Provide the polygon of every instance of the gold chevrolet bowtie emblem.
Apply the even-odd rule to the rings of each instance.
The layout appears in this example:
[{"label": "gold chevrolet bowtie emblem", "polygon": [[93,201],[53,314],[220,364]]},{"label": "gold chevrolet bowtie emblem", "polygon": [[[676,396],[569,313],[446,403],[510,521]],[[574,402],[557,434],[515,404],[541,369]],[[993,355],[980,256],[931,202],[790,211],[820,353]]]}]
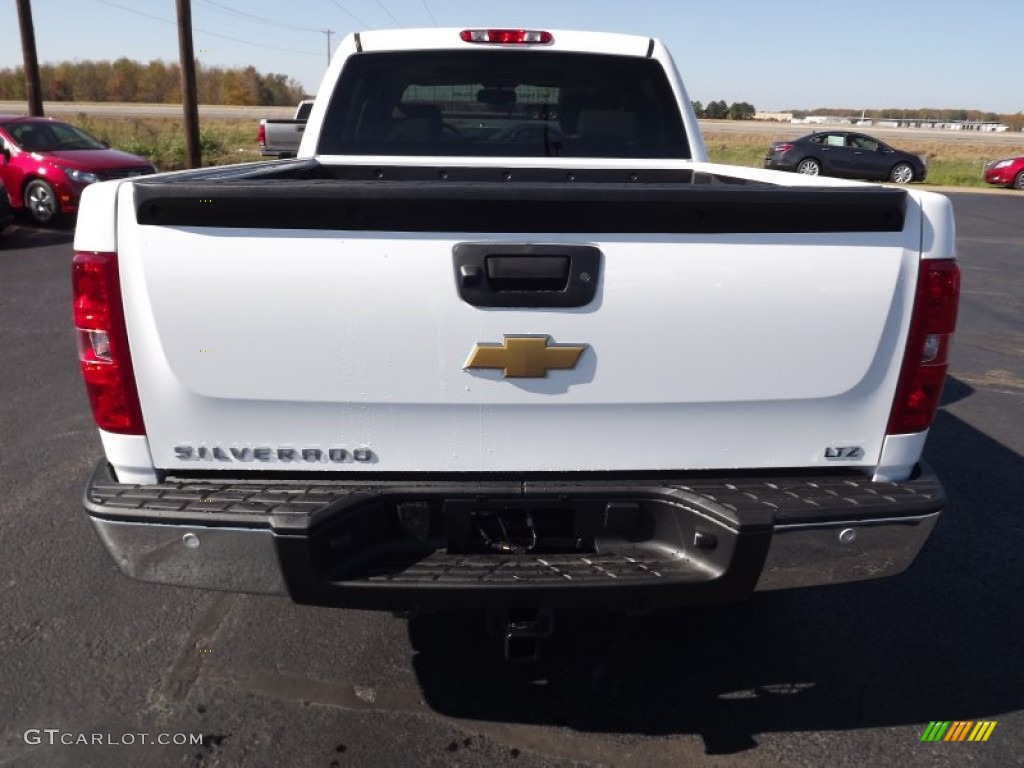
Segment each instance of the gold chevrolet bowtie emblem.
[{"label": "gold chevrolet bowtie emblem", "polygon": [[583,344],[549,345],[550,337],[545,335],[537,336],[505,336],[502,344],[476,344],[463,369],[501,369],[505,378],[535,378],[546,377],[548,370],[567,370],[575,367],[587,345]]}]

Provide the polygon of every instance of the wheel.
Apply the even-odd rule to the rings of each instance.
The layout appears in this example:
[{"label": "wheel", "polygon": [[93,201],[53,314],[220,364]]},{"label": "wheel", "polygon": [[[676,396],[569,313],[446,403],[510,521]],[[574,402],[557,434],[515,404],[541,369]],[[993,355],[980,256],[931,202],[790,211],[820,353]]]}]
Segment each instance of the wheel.
[{"label": "wheel", "polygon": [[60,209],[54,189],[45,181],[35,179],[26,186],[24,193],[24,205],[31,218],[38,224],[46,225],[55,223],[60,217]]},{"label": "wheel", "polygon": [[914,169],[907,163],[898,163],[891,171],[889,177],[890,181],[901,184],[905,184],[914,180]]},{"label": "wheel", "polygon": [[1024,191],[1024,171],[1020,171],[1017,175],[1014,180],[1013,185],[1016,189]]},{"label": "wheel", "polygon": [[812,176],[818,176],[821,172],[821,166],[819,162],[812,158],[806,158],[797,165],[796,172],[802,174]]}]

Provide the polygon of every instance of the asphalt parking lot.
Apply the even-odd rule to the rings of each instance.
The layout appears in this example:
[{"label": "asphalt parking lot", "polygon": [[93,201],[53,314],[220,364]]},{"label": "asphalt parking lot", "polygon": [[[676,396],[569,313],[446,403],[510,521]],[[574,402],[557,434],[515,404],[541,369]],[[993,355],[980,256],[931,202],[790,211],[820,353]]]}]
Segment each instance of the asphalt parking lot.
[{"label": "asphalt parking lot", "polygon": [[[85,479],[101,454],[77,368],[69,299],[70,231],[15,227],[0,242],[0,324],[6,361],[0,382],[0,766],[589,766],[877,766],[1024,766],[1024,321],[1024,195],[953,194],[964,286],[950,382],[925,454],[945,483],[951,501],[926,549],[908,573],[883,581],[766,595],[744,602],[639,617],[564,615],[538,666],[505,665],[478,615],[428,616],[406,621],[386,614],[307,608],[276,598],[211,593],[133,582],[119,573],[88,525],[80,501]],[[986,743],[921,743],[921,735],[930,720],[996,720]],[[116,743],[61,744],[94,733]]]}]

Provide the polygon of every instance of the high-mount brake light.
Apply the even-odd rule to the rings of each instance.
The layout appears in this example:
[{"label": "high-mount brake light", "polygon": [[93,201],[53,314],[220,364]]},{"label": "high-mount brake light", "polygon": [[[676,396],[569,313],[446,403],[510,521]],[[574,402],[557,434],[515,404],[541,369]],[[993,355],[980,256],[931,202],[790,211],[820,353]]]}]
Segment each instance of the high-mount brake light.
[{"label": "high-mount brake light", "polygon": [[471,30],[463,30],[460,34],[460,38],[465,42],[487,44],[553,44],[553,36],[549,31],[514,29],[473,29]]},{"label": "high-mount brake light", "polygon": [[951,337],[956,325],[959,296],[960,270],[954,259],[923,260],[920,265],[915,301],[902,369],[886,434],[903,434],[921,432],[931,425],[938,407],[947,370]]},{"label": "high-mount brake light", "polygon": [[73,314],[81,369],[96,424],[102,430],[121,434],[144,435],[145,431],[129,350],[118,273],[116,252],[75,252],[72,265]]}]

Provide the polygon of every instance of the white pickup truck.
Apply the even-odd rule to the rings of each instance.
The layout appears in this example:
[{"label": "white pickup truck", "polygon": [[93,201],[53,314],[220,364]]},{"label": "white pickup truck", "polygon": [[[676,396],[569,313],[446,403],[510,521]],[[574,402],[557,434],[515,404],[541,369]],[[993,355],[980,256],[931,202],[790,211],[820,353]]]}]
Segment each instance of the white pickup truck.
[{"label": "white pickup truck", "polygon": [[395,610],[483,607],[504,612],[512,655],[547,626],[533,612],[567,605],[629,610],[738,598],[763,590],[847,582],[899,573],[912,562],[936,523],[945,498],[940,483],[919,458],[941,393],[959,297],[953,218],[948,199],[929,192],[710,164],[685,90],[666,49],[654,38],[551,30],[434,29],[370,32],[345,38],[317,96],[297,159],[98,183],[85,192],[75,237],[74,308],[82,371],[105,452],[86,487],[84,503],[100,537],[125,574],[147,581],[288,596],[301,603]]},{"label": "white pickup truck", "polygon": [[257,137],[261,156],[266,157],[290,158],[295,157],[299,148],[313,104],[313,100],[304,100],[299,102],[292,119],[280,119],[262,118],[259,123]]}]

